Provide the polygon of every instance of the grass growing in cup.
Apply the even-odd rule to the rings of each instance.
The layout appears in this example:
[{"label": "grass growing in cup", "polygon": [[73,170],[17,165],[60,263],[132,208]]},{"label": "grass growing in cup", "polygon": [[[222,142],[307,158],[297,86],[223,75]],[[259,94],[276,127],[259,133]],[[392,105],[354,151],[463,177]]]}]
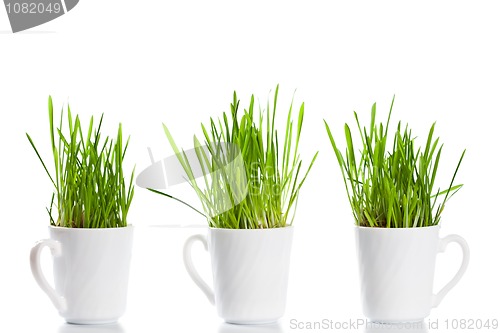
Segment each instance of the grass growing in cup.
[{"label": "grass growing in cup", "polygon": [[[195,136],[193,150],[180,150],[169,130],[164,124],[164,130],[183,172],[185,178],[195,191],[203,207],[203,215],[207,218],[209,226],[206,235],[193,235],[185,242],[183,254],[184,264],[189,275],[216,308],[219,316],[229,323],[244,324],[261,324],[274,322],[283,315],[285,310],[290,257],[293,235],[293,223],[299,192],[317,157],[317,152],[308,165],[304,165],[299,154],[299,146],[304,116],[304,103],[299,109],[297,122],[293,120],[293,104],[289,107],[284,137],[279,137],[276,122],[279,87],[276,87],[271,106],[269,101],[264,110],[258,110],[252,95],[248,108],[241,114],[238,97],[235,91],[229,113],[223,113],[219,119],[211,119],[207,125],[202,124],[203,143]],[[192,245],[196,242],[201,242],[210,254],[213,277],[213,289],[202,279],[195,268],[191,254]],[[153,191],[173,198],[168,194],[153,189]]]},{"label": "grass growing in cup", "polygon": [[[393,138],[388,135],[394,99],[393,98],[386,124],[376,124],[376,104],[372,106],[370,126],[362,128],[355,111],[356,124],[362,143],[361,148],[355,148],[350,127],[346,123],[344,127],[346,146],[344,155],[340,150],[326,122],[325,126],[340,167],[356,224],[354,228],[361,286],[360,290],[363,312],[371,321],[384,323],[407,322],[419,322],[430,314],[431,308],[437,307],[445,296],[459,281],[467,269],[470,257],[467,242],[459,235],[449,235],[440,239],[439,232],[441,215],[447,201],[463,186],[453,184],[466,150],[461,155],[449,185],[443,190],[434,188],[443,146],[439,144],[439,138],[434,138],[435,123],[430,127],[424,147],[417,148],[411,129],[398,123]],[[444,251],[448,244],[456,242],[462,248],[463,256],[461,267],[455,275],[438,293],[434,294],[434,273],[437,254]]]},{"label": "grass growing in cup", "polygon": [[[78,114],[74,118],[68,105],[67,112],[67,134],[63,134],[63,110],[61,113],[58,127],[55,126],[52,98],[49,97],[48,111],[49,117],[51,146],[52,150],[55,174],[52,176],[29,134],[26,134],[29,141],[54,187],[51,203],[48,211],[51,225],[72,228],[110,228],[127,226],[127,216],[134,194],[133,180],[134,172],[130,175],[130,180],[126,182],[122,165],[127,150],[129,139],[124,143],[122,137],[122,127],[120,123],[115,141],[109,137],[102,138],[101,127],[103,119],[102,115],[96,128],[94,128],[94,118],[91,117],[88,129],[84,132]],[[55,204],[58,218],[54,218],[52,212]]]},{"label": "grass growing in cup", "polygon": [[[211,118],[208,125],[201,124],[204,141],[204,146],[195,135],[194,144],[197,162],[203,173],[203,189],[196,179],[194,169],[185,151],[178,148],[168,127],[164,124],[164,131],[191,185],[200,199],[210,227],[234,229],[259,229],[283,227],[292,223],[300,190],[317,156],[316,152],[308,166],[304,166],[299,154],[299,145],[304,115],[304,102],[300,108],[295,125],[292,117],[293,105],[289,108],[283,141],[279,140],[278,131],[275,125],[279,86],[275,90],[272,106],[268,102],[264,111],[256,111],[254,98],[252,94],[248,108],[243,111],[243,115],[239,118],[240,102],[235,91],[228,115],[225,111],[219,119]],[[236,163],[227,168],[231,161],[239,157],[241,156],[242,163]],[[171,197],[165,193],[151,189],[152,191]],[[229,204],[221,208],[221,203],[226,203],[229,199]]]},{"label": "grass growing in cup", "polygon": [[[31,250],[30,255],[31,270],[36,282],[47,295],[59,313],[68,323],[83,324],[103,324],[115,322],[125,313],[128,285],[128,281],[133,239],[133,225],[127,225],[127,216],[134,194],[133,171],[129,181],[125,180],[122,164],[128,147],[128,140],[124,143],[122,137],[122,128],[119,124],[116,138],[104,137],[101,131],[103,116],[100,117],[98,126],[94,128],[94,119],[90,117],[89,128],[84,132],[79,116],[73,117],[69,105],[67,109],[67,133],[64,133],[63,119],[64,111],[60,113],[58,128],[54,122],[54,116],[52,100],[49,96],[49,120],[51,145],[55,174],[52,176],[29,134],[26,135],[54,187],[51,203],[47,209],[50,219],[49,234],[51,238],[38,241]],[[46,280],[41,267],[41,253],[45,247],[50,248],[54,261],[54,287]],[[52,216],[54,206],[57,211],[57,217]]]},{"label": "grass growing in cup", "polygon": [[[344,128],[345,132],[346,148],[344,155],[339,148],[325,120],[325,126],[343,176],[346,189],[357,226],[397,228],[422,227],[438,225],[446,203],[463,185],[453,185],[459,168],[465,154],[465,149],[459,160],[449,186],[443,190],[435,189],[435,181],[443,146],[439,144],[439,138],[434,138],[435,123],[431,126],[427,136],[426,145],[417,149],[415,145],[415,139],[408,125],[404,127],[399,122],[392,140],[388,135],[388,131],[394,100],[393,98],[385,127],[383,123],[376,124],[376,104],[372,105],[370,126],[361,128],[356,111],[354,115],[362,144],[359,149],[354,147],[351,130],[347,123]],[[360,151],[359,157],[354,153]]]}]

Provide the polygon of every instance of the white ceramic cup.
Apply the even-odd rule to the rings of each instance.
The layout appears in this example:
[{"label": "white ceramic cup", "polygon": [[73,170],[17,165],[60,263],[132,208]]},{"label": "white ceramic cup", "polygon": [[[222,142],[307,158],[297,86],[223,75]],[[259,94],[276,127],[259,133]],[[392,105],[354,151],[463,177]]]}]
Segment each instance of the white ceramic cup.
[{"label": "white ceramic cup", "polygon": [[[355,227],[355,234],[360,276],[363,311],[366,317],[375,322],[391,323],[402,322],[417,322],[422,320],[430,314],[431,308],[438,306],[444,297],[460,280],[467,268],[470,258],[468,245],[464,239],[457,235],[449,235],[443,238],[439,237],[439,226],[416,228],[383,228]],[[463,257],[461,267],[450,282],[445,285],[437,294],[433,294],[433,285],[436,257],[439,252],[443,252],[451,241],[457,243],[463,251]]]},{"label": "white ceramic cup", "polygon": [[[283,228],[261,229],[232,229],[208,228],[208,238],[203,235],[194,235],[187,239],[184,246],[184,261],[187,271],[193,280],[206,295],[210,302],[216,306],[219,316],[229,323],[240,324],[262,324],[276,322],[285,313],[288,279],[290,255],[293,236],[293,227],[288,226]],[[194,267],[191,257],[191,248],[195,241],[200,241],[210,253],[214,286],[214,291],[202,280]]]},{"label": "white ceramic cup", "polygon": [[[41,288],[49,297],[60,314],[67,322],[77,324],[102,324],[116,322],[121,315],[125,312],[133,237],[133,227],[95,229],[67,228],[49,226],[50,239],[39,240],[31,250],[30,261],[32,273],[36,281]],[[45,247],[50,248],[53,256],[54,281],[55,289],[50,286],[43,274],[40,263],[41,250]]]}]

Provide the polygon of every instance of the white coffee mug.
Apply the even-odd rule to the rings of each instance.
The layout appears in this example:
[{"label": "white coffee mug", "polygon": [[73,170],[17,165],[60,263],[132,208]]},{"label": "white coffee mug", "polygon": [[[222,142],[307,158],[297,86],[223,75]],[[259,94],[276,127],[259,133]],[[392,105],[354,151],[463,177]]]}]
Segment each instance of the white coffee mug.
[{"label": "white coffee mug", "polygon": [[[31,251],[30,260],[32,273],[36,281],[43,291],[47,294],[62,317],[69,323],[82,324],[102,324],[115,322],[125,313],[133,236],[133,227],[92,229],[55,227],[49,226],[50,239],[38,241]],[[53,268],[55,289],[50,286],[43,274],[40,263],[41,250],[45,247],[50,248],[54,262]]]},{"label": "white coffee mug", "polygon": [[[260,324],[276,322],[285,313],[290,256],[294,229],[290,226],[282,228],[262,229],[232,229],[208,228],[208,238],[203,235],[194,235],[187,239],[184,246],[184,261],[187,271],[193,280],[206,295],[210,302],[216,306],[219,316],[229,323],[242,324]],[[200,241],[210,253],[214,286],[214,291],[202,280],[194,267],[191,257],[191,248],[195,241]]]},{"label": "white coffee mug", "polygon": [[[366,317],[375,322],[389,323],[402,322],[417,322],[422,320],[430,314],[431,308],[438,306],[444,297],[460,280],[467,268],[470,258],[468,245],[464,239],[457,235],[449,235],[443,238],[439,237],[439,226],[414,228],[383,228],[355,227],[355,234],[360,276],[363,311]],[[451,281],[446,284],[437,294],[433,294],[433,285],[436,257],[439,252],[443,252],[451,241],[459,244],[463,252],[463,257],[461,267]]]}]

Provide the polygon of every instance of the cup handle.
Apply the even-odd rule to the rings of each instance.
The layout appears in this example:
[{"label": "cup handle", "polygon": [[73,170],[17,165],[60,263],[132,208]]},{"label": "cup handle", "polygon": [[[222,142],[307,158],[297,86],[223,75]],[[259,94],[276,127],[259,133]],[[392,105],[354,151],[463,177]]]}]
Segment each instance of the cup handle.
[{"label": "cup handle", "polygon": [[451,281],[446,284],[437,294],[433,295],[432,300],[432,307],[437,307],[449,291],[457,284],[464,274],[468,266],[470,258],[470,253],[468,245],[464,238],[458,235],[452,234],[454,235],[449,235],[439,240],[439,245],[438,252],[440,253],[445,251],[448,244],[454,242],[460,245],[463,255],[462,263],[460,268]]},{"label": "cup handle", "polygon": [[200,241],[204,246],[205,250],[209,251],[206,237],[202,235],[198,234],[192,236],[187,239],[184,245],[183,254],[184,264],[187,271],[191,278],[194,282],[204,293],[207,297],[210,303],[213,305],[215,304],[214,292],[200,276],[193,265],[192,258],[191,254],[192,246],[196,241]]},{"label": "cup handle", "polygon": [[41,253],[44,247],[50,248],[52,256],[57,257],[62,254],[62,247],[60,242],[54,240],[48,239],[38,241],[31,250],[30,255],[30,264],[32,273],[37,283],[43,291],[47,294],[54,305],[59,312],[62,313],[66,310],[66,300],[62,296],[58,295],[54,288],[52,288],[48,282],[43,274],[40,263],[40,259]]}]

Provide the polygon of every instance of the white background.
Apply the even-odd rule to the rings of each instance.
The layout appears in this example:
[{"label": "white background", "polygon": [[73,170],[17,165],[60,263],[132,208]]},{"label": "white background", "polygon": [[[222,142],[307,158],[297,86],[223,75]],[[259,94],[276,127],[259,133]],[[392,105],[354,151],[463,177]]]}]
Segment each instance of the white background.
[{"label": "white background", "polygon": [[[321,120],[327,119],[340,139],[344,122],[353,123],[352,111],[357,110],[363,120],[368,121],[371,104],[378,101],[379,119],[386,117],[392,95],[397,95],[392,119],[410,123],[415,133],[423,137],[434,120],[444,146],[439,184],[446,187],[463,148],[468,151],[456,181],[466,185],[448,204],[443,215],[441,234],[458,233],[468,240],[471,250],[471,262],[465,277],[431,315],[431,320],[500,318],[498,215],[498,122],[500,82],[500,5],[495,1],[334,1],[182,1],[153,1],[83,0],[64,17],[24,33],[11,34],[5,11],[0,7],[0,157],[2,225],[0,248],[0,331],[83,332],[194,332],[288,332],[291,319],[317,321],[325,318],[340,322],[362,318],[351,215],[340,174]],[[44,156],[49,156],[47,98],[50,93],[58,110],[67,102],[82,118],[105,113],[105,130],[113,136],[119,121],[131,138],[126,168],[140,171],[149,165],[147,146],[152,148],[157,160],[171,154],[160,124],[167,123],[181,146],[189,149],[193,133],[199,133],[199,124],[228,110],[234,89],[246,106],[253,92],[263,106],[275,84],[280,83],[281,121],[296,88],[295,105],[305,100],[306,109],[301,155],[308,161],[317,149],[321,153],[301,193],[295,226],[287,311],[279,326],[253,329],[225,326],[185,272],[181,260],[182,243],[191,233],[205,233],[203,227],[163,228],[152,225],[206,225],[204,220],[181,205],[138,188],[128,222],[137,225],[127,311],[117,327],[97,328],[67,327],[31,277],[28,261],[29,250],[36,240],[47,237],[48,218],[45,209],[50,200],[51,185],[24,134],[29,131]],[[436,290],[454,275],[461,259],[458,247],[452,246],[437,259]],[[196,257],[205,277],[209,278],[208,257],[199,246]],[[180,195],[188,196],[188,189],[176,189]]]}]

